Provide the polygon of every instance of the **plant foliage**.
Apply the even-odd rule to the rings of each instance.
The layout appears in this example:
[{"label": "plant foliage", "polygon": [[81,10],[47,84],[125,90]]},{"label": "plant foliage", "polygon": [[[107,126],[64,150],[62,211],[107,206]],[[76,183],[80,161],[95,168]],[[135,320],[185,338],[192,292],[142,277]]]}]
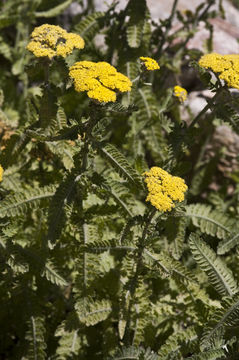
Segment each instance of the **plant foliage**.
[{"label": "plant foliage", "polygon": [[[238,94],[227,87],[217,75],[197,64],[203,51],[190,48],[190,41],[204,25],[210,36],[205,43],[205,52],[212,52],[213,17],[223,15],[223,2],[203,1],[192,11],[180,12],[177,0],[173,2],[168,18],[156,18],[146,0],[128,0],[125,6],[114,0],[96,12],[97,1],[47,0],[9,0],[0,2],[0,166],[0,282],[1,310],[0,359],[16,360],[74,360],[78,359],[103,360],[179,360],[190,359],[197,360],[238,359],[239,339],[238,257],[239,221]],[[69,75],[71,65],[79,61],[108,63],[131,80],[131,91],[116,91],[113,74],[100,74],[105,93],[115,91],[116,101],[103,102],[90,98],[96,89],[77,92]],[[27,49],[33,30],[47,22],[82,37],[85,43],[84,49],[74,49],[67,56],[37,57]],[[184,201],[176,202],[170,211],[160,212],[149,201],[144,174],[153,167],[160,167],[173,176],[183,178],[188,187]],[[173,91],[176,84],[199,97],[204,96],[201,90],[207,88],[213,94],[196,114],[190,99],[186,103]],[[150,57],[159,64],[160,69],[150,71],[140,57]],[[51,45],[63,50],[68,44],[65,38],[51,39]],[[82,87],[99,83],[99,78],[88,81],[86,67],[81,79]],[[169,183],[163,185],[158,178],[157,189],[168,189],[172,198],[177,197]],[[39,49],[49,51],[46,38]],[[162,201],[166,195],[158,190]]]}]

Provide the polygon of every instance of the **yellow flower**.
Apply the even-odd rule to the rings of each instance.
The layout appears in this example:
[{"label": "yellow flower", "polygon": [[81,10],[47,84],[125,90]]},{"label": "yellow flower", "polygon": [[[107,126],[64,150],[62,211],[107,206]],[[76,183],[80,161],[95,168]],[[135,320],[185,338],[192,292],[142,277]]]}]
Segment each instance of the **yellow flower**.
[{"label": "yellow flower", "polygon": [[35,28],[31,35],[31,41],[28,43],[27,48],[30,51],[37,57],[47,57],[51,59],[55,56],[60,56],[65,57],[72,52],[74,48],[80,49],[84,48],[84,41],[81,36],[73,33],[69,33],[65,30],[58,26],[46,24],[40,26]]},{"label": "yellow flower", "polygon": [[187,90],[179,86],[174,86],[174,96],[178,97],[179,100],[182,104],[185,100],[186,102],[187,96]]},{"label": "yellow flower", "polygon": [[1,165],[0,166],[0,183],[2,181],[3,173],[4,171]]},{"label": "yellow flower", "polygon": [[75,90],[79,92],[86,91],[88,96],[101,102],[116,102],[116,91],[124,92],[132,90],[131,89],[132,84],[128,77],[120,73],[112,66],[106,62],[99,62],[97,63],[89,61],[80,61],[71,66],[69,74],[72,79],[74,79],[74,84]]},{"label": "yellow flower", "polygon": [[153,206],[159,210],[164,212],[172,210],[175,206],[174,201],[182,202],[184,199],[184,193],[189,189],[182,178],[170,175],[168,172],[158,167],[152,167],[149,171],[144,173],[146,177],[144,181],[147,185],[149,193],[145,201],[150,201]]},{"label": "yellow flower", "polygon": [[157,62],[157,61],[149,57],[140,57],[140,59],[143,63],[147,70],[151,71],[160,69],[160,67]]},{"label": "yellow flower", "polygon": [[222,55],[216,53],[213,53],[202,56],[199,61],[199,65],[207,69],[210,69],[216,73],[220,73],[219,78],[225,81],[229,87],[239,89],[239,56],[238,54],[234,54]]}]

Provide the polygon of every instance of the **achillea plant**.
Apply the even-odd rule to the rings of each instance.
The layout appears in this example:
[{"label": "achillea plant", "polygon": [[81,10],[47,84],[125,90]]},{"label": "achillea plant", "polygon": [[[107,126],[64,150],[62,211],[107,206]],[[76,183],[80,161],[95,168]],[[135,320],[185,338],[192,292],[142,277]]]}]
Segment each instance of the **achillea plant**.
[{"label": "achillea plant", "polygon": [[[0,130],[0,255],[1,271],[0,282],[1,308],[0,358],[11,360],[136,359],[149,360],[190,359],[201,360],[238,359],[239,337],[238,262],[239,226],[238,188],[239,178],[236,166],[226,177],[217,171],[219,161],[231,166],[223,148],[229,143],[228,150],[239,168],[237,152],[231,151],[232,136],[216,148],[212,156],[207,156],[217,126],[229,126],[239,135],[238,97],[236,91],[229,91],[228,86],[237,86],[237,56],[203,55],[200,51],[188,50],[187,43],[203,23],[211,30],[211,7],[215,1],[205,1],[193,12],[177,13],[177,0],[173,2],[172,11],[168,19],[152,21],[146,0],[129,0],[126,8],[119,12],[114,0],[107,12],[94,12],[94,0],[86,2],[82,13],[75,15],[72,1],[10,0],[0,2],[0,55],[1,67],[0,84],[0,128],[12,129],[8,137]],[[181,111],[181,103],[187,98],[187,90],[177,85],[172,91],[172,84],[179,83],[192,91],[203,88],[211,89],[214,94],[196,115],[190,108],[190,103]],[[181,27],[175,29],[171,24],[176,15]],[[98,35],[102,35],[103,46],[98,46]],[[42,24],[46,20],[58,25]],[[223,10],[220,0],[218,10]]]}]

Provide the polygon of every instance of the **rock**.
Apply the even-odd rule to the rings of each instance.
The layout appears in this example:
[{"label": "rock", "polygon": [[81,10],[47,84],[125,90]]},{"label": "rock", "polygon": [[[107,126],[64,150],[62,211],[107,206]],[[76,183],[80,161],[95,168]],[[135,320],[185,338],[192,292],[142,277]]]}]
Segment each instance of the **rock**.
[{"label": "rock", "polygon": [[[211,19],[210,22],[212,25],[214,30],[213,35],[213,51],[223,54],[235,53],[239,52],[239,44],[237,40],[239,37],[239,31],[238,27],[239,19],[239,12],[229,1],[225,0],[223,4],[225,12],[225,20],[220,18]],[[165,19],[170,15],[174,0],[161,1],[151,0],[147,0],[147,4],[153,20]],[[200,23],[197,31],[194,37],[188,42],[187,46],[189,49],[196,48],[205,51],[205,43],[209,36],[209,31],[204,27],[203,23]],[[189,10],[193,11],[204,1],[200,0],[179,0],[177,6],[177,10],[182,11]],[[102,0],[95,0],[94,3],[97,11],[105,11],[112,2],[109,0],[103,2]],[[120,10],[124,9],[128,2],[127,0],[120,0],[117,9]],[[216,5],[212,6],[210,10],[218,10],[218,0]]]}]

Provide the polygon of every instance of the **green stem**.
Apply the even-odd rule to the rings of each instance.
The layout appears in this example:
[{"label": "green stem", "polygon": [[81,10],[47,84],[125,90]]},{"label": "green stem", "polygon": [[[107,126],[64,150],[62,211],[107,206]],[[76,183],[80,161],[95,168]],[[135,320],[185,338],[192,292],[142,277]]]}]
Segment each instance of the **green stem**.
[{"label": "green stem", "polygon": [[44,74],[45,82],[45,86],[48,87],[49,83],[49,62],[50,61],[46,60],[44,62]]},{"label": "green stem", "polygon": [[166,30],[164,34],[157,52],[157,56],[160,56],[162,49],[163,46],[167,37],[168,33],[171,28],[172,21],[174,17],[176,11],[178,0],[174,0],[174,1],[171,12],[169,19],[168,17],[168,22],[166,26]]},{"label": "green stem", "polygon": [[211,98],[213,99],[208,100],[208,103],[201,111],[193,120],[190,125],[189,124],[188,130],[194,127],[194,126],[198,121],[207,111],[208,110],[213,106],[213,102],[218,98],[221,93],[221,91],[223,88],[224,87],[220,87],[216,94]]},{"label": "green stem", "polygon": [[155,214],[157,210],[153,209],[149,214],[148,218],[146,220],[142,235],[142,236],[139,241],[138,248],[138,253],[136,266],[135,273],[131,281],[130,282],[129,291],[130,295],[130,299],[127,311],[126,320],[125,332],[124,337],[124,341],[126,345],[130,345],[131,341],[130,335],[131,331],[131,311],[134,304],[134,296],[136,291],[138,280],[138,278],[140,274],[142,263],[142,257],[146,243],[148,229]]}]

